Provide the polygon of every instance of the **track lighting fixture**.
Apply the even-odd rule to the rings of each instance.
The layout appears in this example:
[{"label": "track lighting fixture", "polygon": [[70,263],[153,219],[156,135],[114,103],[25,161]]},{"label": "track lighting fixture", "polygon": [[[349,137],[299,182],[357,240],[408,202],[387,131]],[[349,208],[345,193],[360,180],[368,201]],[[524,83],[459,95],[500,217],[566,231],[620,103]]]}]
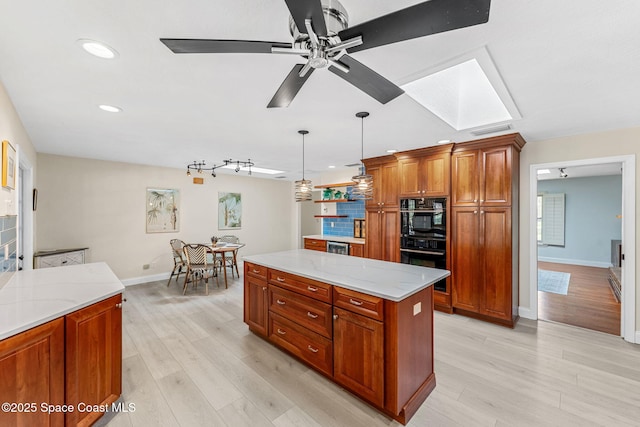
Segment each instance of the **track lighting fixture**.
[{"label": "track lighting fixture", "polygon": [[237,173],[243,168],[248,168],[248,175],[252,175],[251,168],[254,164],[250,159],[246,161],[233,161],[232,159],[223,160],[223,163],[219,165],[214,165],[210,167],[206,167],[206,162],[203,160],[199,162],[195,161],[187,166],[187,176],[191,176],[191,170],[197,171],[200,175],[204,171],[211,171],[211,176],[215,178],[216,176],[215,170],[222,167],[226,167],[235,165],[235,172]]},{"label": "track lighting fixture", "polygon": [[565,172],[565,168],[559,168],[560,174],[560,178],[567,178],[568,176],[569,175]]}]

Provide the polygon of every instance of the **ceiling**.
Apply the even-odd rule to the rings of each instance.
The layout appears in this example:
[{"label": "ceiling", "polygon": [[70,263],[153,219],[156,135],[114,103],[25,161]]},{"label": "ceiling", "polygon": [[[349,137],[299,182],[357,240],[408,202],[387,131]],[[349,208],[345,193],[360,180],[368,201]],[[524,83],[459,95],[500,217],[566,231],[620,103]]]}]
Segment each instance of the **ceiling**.
[{"label": "ceiling", "polygon": [[[180,0],[159,2],[150,0],[66,1],[0,0],[0,81],[5,85],[37,152],[180,168],[197,159],[219,164],[225,159],[253,160],[257,166],[283,170],[287,180],[300,179],[302,167],[300,129],[307,129],[305,171],[312,177],[333,165],[339,168],[359,162],[361,137],[358,110],[372,113],[364,123],[364,157],[384,155],[387,149],[404,150],[433,145],[442,138],[460,142],[477,138],[467,130],[457,131],[405,94],[383,105],[325,69],[314,72],[288,109],[266,109],[266,105],[299,57],[291,55],[241,54],[175,55],[159,41],[160,37],[264,40],[290,42],[287,8],[283,0],[245,1]],[[492,0],[489,23],[354,53],[353,57],[398,85],[483,47],[488,52],[522,118],[511,121],[512,132],[520,132],[530,144],[553,137],[640,126],[640,34],[636,17],[640,16],[640,2],[632,0],[547,0],[525,1]],[[353,25],[420,2],[408,0],[342,0]],[[82,38],[101,40],[120,52],[116,60],[103,60],[86,54],[75,41]],[[122,113],[107,113],[96,108],[100,103],[121,106]]]},{"label": "ceiling", "polygon": [[544,170],[548,170],[550,172],[545,174],[537,173],[537,180],[549,180],[562,179],[560,168],[566,175],[565,179],[601,176],[605,176],[622,175],[622,163],[616,162],[618,163],[612,163],[589,165],[584,165],[559,168],[544,168]]}]

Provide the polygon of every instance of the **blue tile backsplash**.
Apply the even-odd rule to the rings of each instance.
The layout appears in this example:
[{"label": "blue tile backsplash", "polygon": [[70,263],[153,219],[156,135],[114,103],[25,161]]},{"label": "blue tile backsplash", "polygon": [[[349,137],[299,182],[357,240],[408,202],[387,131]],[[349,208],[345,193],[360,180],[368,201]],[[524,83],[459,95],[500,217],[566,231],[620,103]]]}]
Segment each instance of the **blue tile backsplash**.
[{"label": "blue tile backsplash", "polygon": [[[0,274],[9,273],[17,271],[17,252],[17,215],[0,217]],[[8,254],[8,258],[5,260],[5,254]]]},{"label": "blue tile backsplash", "polygon": [[[353,226],[355,218],[365,218],[365,201],[363,200],[351,201],[353,202],[336,203],[336,215],[347,215],[347,218],[323,218],[322,231],[322,235],[327,235],[353,237]],[[332,222],[334,226],[331,227]]]}]

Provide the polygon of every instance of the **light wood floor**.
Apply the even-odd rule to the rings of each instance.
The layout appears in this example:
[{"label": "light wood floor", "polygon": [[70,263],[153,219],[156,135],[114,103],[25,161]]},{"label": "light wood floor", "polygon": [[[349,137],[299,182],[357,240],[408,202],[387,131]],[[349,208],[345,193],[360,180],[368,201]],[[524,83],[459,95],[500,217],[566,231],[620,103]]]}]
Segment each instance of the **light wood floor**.
[{"label": "light wood floor", "polygon": [[538,318],[545,320],[559,322],[620,336],[621,306],[616,300],[608,282],[608,269],[602,268],[543,262],[538,262],[538,268],[546,270],[564,272],[571,274],[567,295],[538,291]]},{"label": "light wood floor", "polygon": [[[213,287],[207,297],[201,288],[184,296],[174,282],[168,289],[165,282],[155,282],[126,288],[123,324],[123,400],[135,406],[135,412],[112,414],[107,426],[190,426],[367,427],[400,426],[329,381],[249,332],[242,320],[242,281],[235,279],[227,290]],[[411,421],[408,426],[639,426],[640,420],[640,345],[629,344],[614,336],[553,323],[521,320],[513,330],[460,316],[435,313],[435,356],[436,388]]]}]

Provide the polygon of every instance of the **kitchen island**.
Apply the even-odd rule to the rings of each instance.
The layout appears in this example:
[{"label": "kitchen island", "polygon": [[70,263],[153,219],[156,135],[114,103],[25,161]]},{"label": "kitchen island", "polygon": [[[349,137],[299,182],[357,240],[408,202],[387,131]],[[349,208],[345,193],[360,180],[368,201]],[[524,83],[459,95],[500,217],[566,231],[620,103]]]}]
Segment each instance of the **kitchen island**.
[{"label": "kitchen island", "polygon": [[435,375],[433,369],[433,290],[431,285],[449,275],[449,271],[301,249],[244,257],[244,319],[250,330],[301,360],[386,414],[406,425],[435,386]]},{"label": "kitchen island", "polygon": [[104,262],[17,272],[0,290],[0,401],[9,403],[8,410],[0,412],[0,425],[43,425],[60,426],[89,425],[99,418],[121,394],[122,306],[123,285]]}]

